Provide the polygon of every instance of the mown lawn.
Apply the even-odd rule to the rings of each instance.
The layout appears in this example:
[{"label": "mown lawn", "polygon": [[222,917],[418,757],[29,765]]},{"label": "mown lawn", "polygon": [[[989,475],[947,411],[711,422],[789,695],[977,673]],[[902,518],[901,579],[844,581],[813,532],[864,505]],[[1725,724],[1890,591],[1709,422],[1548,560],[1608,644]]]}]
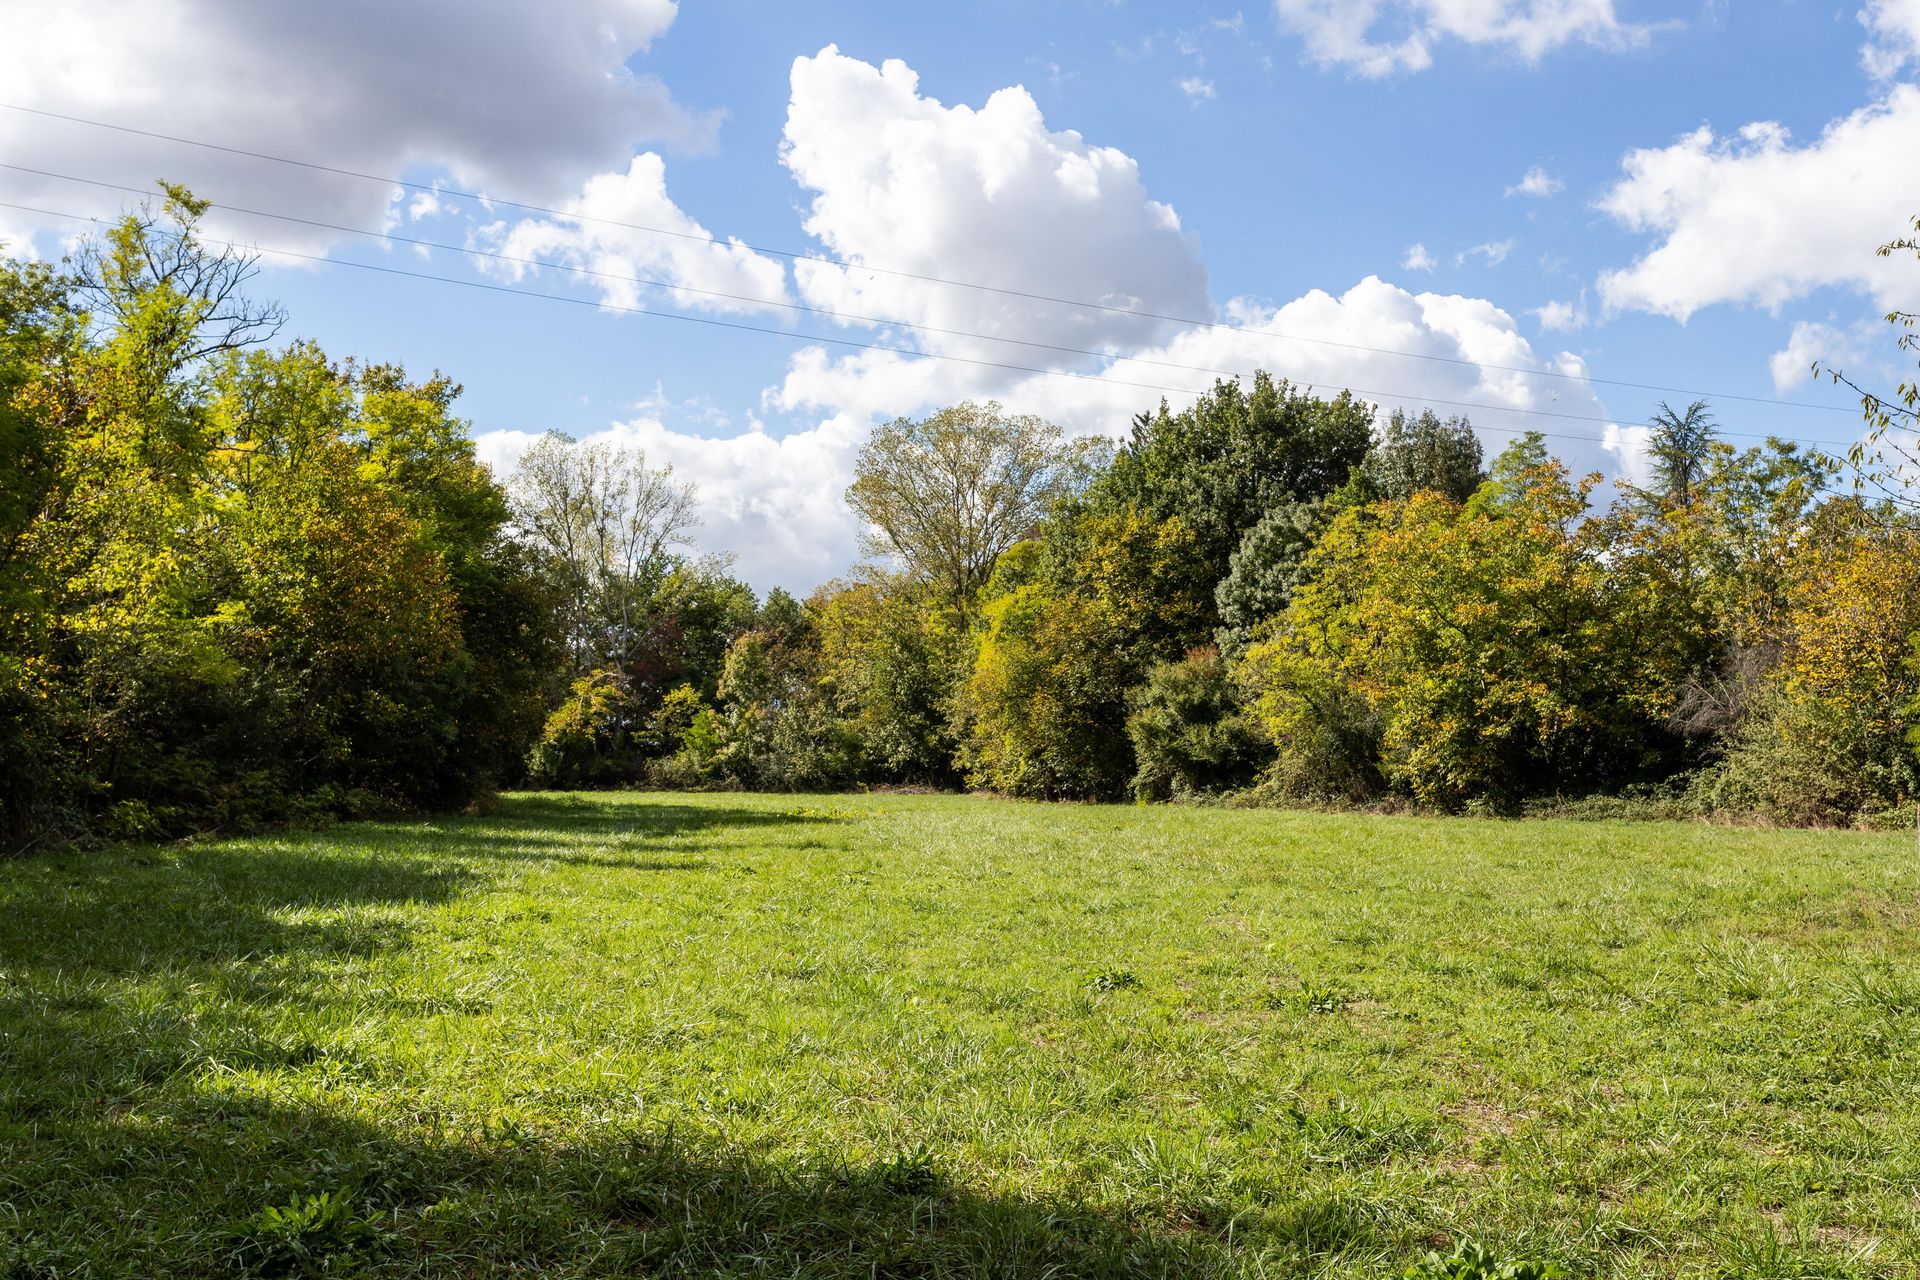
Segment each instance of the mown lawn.
[{"label": "mown lawn", "polygon": [[1474,1239],[1503,1259],[1555,1261],[1572,1276],[1894,1276],[1920,1273],[1920,864],[1911,837],[1674,826],[1441,821],[1165,808],[1048,807],[955,797],[516,796],[481,818],[0,863],[0,1277],[281,1275],[1396,1276],[1422,1253]]}]

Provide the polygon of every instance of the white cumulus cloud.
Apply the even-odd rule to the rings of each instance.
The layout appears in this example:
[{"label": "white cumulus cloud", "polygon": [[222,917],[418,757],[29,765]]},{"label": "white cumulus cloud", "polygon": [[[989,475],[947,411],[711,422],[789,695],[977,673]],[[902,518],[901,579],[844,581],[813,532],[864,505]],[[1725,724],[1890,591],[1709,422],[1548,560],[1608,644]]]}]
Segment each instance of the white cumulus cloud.
[{"label": "white cumulus cloud", "polygon": [[736,240],[718,241],[668,197],[663,159],[651,152],[635,156],[626,171],[598,174],[586,182],[580,194],[559,206],[569,216],[496,223],[480,230],[477,241],[504,258],[482,261],[487,270],[517,281],[534,270],[526,261],[556,263],[594,273],[585,279],[611,307],[633,308],[658,295],[636,282],[643,279],[671,282],[670,296],[677,305],[740,313],[763,311],[788,299],[784,266],[779,260],[756,252]]},{"label": "white cumulus cloud", "polygon": [[1416,243],[1408,248],[1402,262],[1403,269],[1430,273],[1435,270],[1437,263],[1423,243]]},{"label": "white cumulus cloud", "polygon": [[1588,321],[1587,297],[1583,289],[1577,301],[1553,300],[1531,311],[1539,321],[1543,330],[1550,332],[1560,332],[1575,331],[1585,327]]},{"label": "white cumulus cloud", "polygon": [[1704,126],[1666,147],[1633,151],[1622,161],[1625,175],[1598,204],[1627,229],[1659,236],[1660,243],[1631,265],[1602,274],[1599,290],[1608,310],[1641,310],[1686,320],[1697,310],[1720,302],[1776,308],[1826,285],[1858,288],[1891,307],[1906,286],[1900,265],[1877,257],[1874,249],[1897,234],[1920,207],[1920,167],[1913,164],[1920,138],[1920,87],[1903,83],[1883,99],[1829,125],[1817,140],[1798,146],[1778,123],[1751,123],[1726,139]]},{"label": "white cumulus cloud", "polygon": [[[625,67],[675,20],[676,0],[587,0],[555,8],[498,0],[434,0],[405,4],[344,0],[329,4],[230,4],[215,0],[69,0],[56,4],[8,4],[0,53],[0,79],[8,100],[50,111],[379,175],[444,172],[454,183],[533,203],[549,203],[595,172],[625,165],[636,144],[650,140],[698,147],[710,140],[719,117],[690,113],[656,79]],[[0,110],[0,149],[13,164],[142,186],[163,175],[219,202],[364,227],[380,226],[396,193],[387,185]],[[9,173],[14,202],[85,214],[113,213],[130,196]],[[266,243],[310,251],[332,243],[333,232],[217,215],[212,222]],[[66,232],[73,224],[46,220],[40,228]]]},{"label": "white cumulus cloud", "polygon": [[1648,24],[1621,22],[1612,0],[1274,0],[1279,24],[1303,38],[1309,56],[1321,64],[1342,65],[1365,77],[1423,70],[1433,63],[1435,48],[1451,42],[1497,49],[1532,63],[1573,41],[1609,49],[1644,45],[1655,29]]},{"label": "white cumulus cloud", "polygon": [[[1381,406],[1469,413],[1495,452],[1521,430],[1539,427],[1575,468],[1639,475],[1638,443],[1613,422],[1573,354],[1535,351],[1510,315],[1486,299],[1406,291],[1371,276],[1339,295],[1316,291],[1280,305],[1240,299],[1217,313],[1206,297],[1206,274],[1171,212],[1151,201],[1129,156],[1047,127],[1023,91],[1003,89],[978,110],[933,102],[903,63],[876,68],[829,51],[795,65],[786,157],[797,180],[815,194],[808,227],[843,258],[1068,298],[1126,298],[1125,306],[1220,322],[1192,326],[807,264],[794,273],[808,299],[842,310],[1107,351],[1105,359],[877,327],[888,339],[979,364],[876,350],[843,355],[812,345],[791,358],[785,378],[763,396],[764,409],[812,422],[867,424],[968,399],[997,399],[1014,411],[1037,413],[1075,432],[1123,436],[1135,415],[1165,401],[1180,408],[1220,377],[1249,376],[1259,368],[1328,393],[1350,387]],[[1502,241],[1472,251],[1491,262],[1503,259],[1514,247]],[[1431,270],[1433,255],[1415,245],[1404,267]],[[994,367],[997,362],[1044,366],[1049,374]],[[837,495],[850,476],[817,481]]]},{"label": "white cumulus cloud", "polygon": [[[854,265],[796,262],[795,280],[807,301],[829,309],[898,322],[1086,348],[1136,344],[1162,333],[1166,323],[1135,314],[1062,306],[1040,295],[1183,316],[1211,315],[1207,273],[1172,207],[1149,197],[1134,160],[1117,149],[1091,144],[1076,132],[1050,130],[1033,98],[1022,87],[1000,89],[977,108],[922,96],[915,71],[893,59],[878,68],[829,48],[794,62],[782,157],[793,178],[811,195],[804,226],[831,254]],[[1032,351],[953,334],[916,336],[930,350],[1029,364]],[[988,285],[1009,293],[937,283],[935,277]]]},{"label": "white cumulus cloud", "polygon": [[1770,358],[1769,368],[1776,391],[1783,393],[1814,380],[1814,363],[1860,377],[1864,368],[1877,372],[1884,367],[1884,347],[1876,349],[1876,342],[1890,343],[1887,327],[1882,323],[1864,321],[1845,327],[1823,322],[1800,321],[1794,325],[1786,346]]}]

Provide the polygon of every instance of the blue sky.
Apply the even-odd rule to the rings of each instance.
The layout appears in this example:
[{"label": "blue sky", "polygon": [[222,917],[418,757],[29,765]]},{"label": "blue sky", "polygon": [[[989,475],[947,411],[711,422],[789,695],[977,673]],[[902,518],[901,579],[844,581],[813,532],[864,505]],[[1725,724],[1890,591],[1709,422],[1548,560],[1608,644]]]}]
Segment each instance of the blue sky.
[{"label": "blue sky", "polygon": [[[323,15],[195,0],[4,3],[0,101],[584,214],[600,222],[539,215],[1,110],[0,161],[44,172],[0,169],[0,201],[60,212],[109,213],[132,197],[68,178],[132,185],[178,177],[220,204],[599,270],[597,278],[217,211],[213,230],[275,249],[781,330],[779,337],[269,256],[261,282],[326,349],[457,376],[484,455],[505,468],[523,442],[548,429],[629,441],[696,482],[704,503],[702,549],[728,553],[755,585],[807,588],[848,568],[858,533],[839,496],[870,423],[964,397],[994,397],[1078,431],[1123,432],[1132,414],[1229,372],[1262,367],[1320,387],[1357,386],[1383,404],[1466,403],[1490,450],[1532,425],[1578,467],[1632,473],[1642,419],[1665,394],[1615,382],[1713,390],[1727,430],[1845,441],[1856,420],[1783,403],[1848,404],[1803,374],[1816,357],[1890,378],[1892,346],[1878,315],[1920,301],[1920,271],[1871,256],[1920,206],[1920,0],[1674,4],[1611,0],[1281,0],[1232,8],[1095,2],[950,6],[593,0],[550,14],[500,0],[393,7],[356,0]],[[1114,307],[1096,312],[639,231],[631,223]],[[73,223],[0,207],[0,236],[56,256]],[[1056,370],[1066,377],[823,347],[796,332]],[[1214,321],[1225,329],[1143,320],[1126,308]],[[1009,344],[1005,339],[1098,350],[1120,361]],[[637,287],[620,276],[665,280],[706,294]]]}]

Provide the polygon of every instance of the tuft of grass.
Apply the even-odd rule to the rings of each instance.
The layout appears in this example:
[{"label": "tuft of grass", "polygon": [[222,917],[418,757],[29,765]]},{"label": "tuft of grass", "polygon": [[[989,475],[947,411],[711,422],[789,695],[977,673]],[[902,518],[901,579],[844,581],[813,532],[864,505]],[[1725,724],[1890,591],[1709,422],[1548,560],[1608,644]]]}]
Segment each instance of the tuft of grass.
[{"label": "tuft of grass", "polygon": [[1920,1274],[1920,867],[1901,834],[1746,830],[1663,823],[1445,820],[1196,807],[1052,806],[934,795],[525,794],[460,820],[373,823],[178,848],[78,851],[7,864],[0,882],[0,1277],[658,1275],[1248,1277],[1539,1277],[1550,1259],[1578,1280],[1818,1276],[1871,1280]]}]

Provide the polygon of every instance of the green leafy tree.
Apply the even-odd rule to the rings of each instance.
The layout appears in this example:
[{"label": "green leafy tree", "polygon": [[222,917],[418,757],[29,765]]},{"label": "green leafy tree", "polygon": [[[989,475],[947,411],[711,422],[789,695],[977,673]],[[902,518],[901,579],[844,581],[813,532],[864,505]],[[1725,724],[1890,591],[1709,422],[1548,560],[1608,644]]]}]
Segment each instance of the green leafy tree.
[{"label": "green leafy tree", "polygon": [[953,762],[958,745],[953,733],[953,693],[964,673],[966,635],[962,619],[925,582],[904,576],[874,574],[856,582],[831,584],[817,593],[811,605],[821,635],[823,686],[862,744],[865,774],[877,780],[939,785],[958,781]]},{"label": "green leafy tree", "polygon": [[1920,632],[1920,524],[1911,517],[1875,511],[1855,499],[1828,503],[1803,525],[1790,553],[1780,617],[1780,657],[1750,692],[1750,705],[1729,732],[1726,759],[1705,781],[1706,795],[1715,806],[1800,823],[1843,823],[1905,805],[1920,794],[1920,771],[1906,741],[1914,723],[1920,676],[1910,659],[1913,635]]},{"label": "green leafy tree", "polygon": [[1217,636],[1219,647],[1230,659],[1238,660],[1260,624],[1284,611],[1293,594],[1306,579],[1306,559],[1334,513],[1326,501],[1289,501],[1278,504],[1247,532],[1229,562],[1229,573],[1217,585],[1215,597],[1220,620]]},{"label": "green leafy tree", "polygon": [[[505,498],[473,456],[466,426],[448,411],[457,388],[443,378],[410,384],[396,367],[335,367],[310,343],[268,352],[251,348],[278,330],[280,310],[246,297],[251,259],[202,245],[195,226],[205,204],[171,187],[161,207],[136,210],[81,253],[72,283],[35,268],[8,267],[4,285],[4,431],[22,454],[0,497],[0,590],[8,593],[6,659],[0,668],[0,748],[38,761],[20,773],[36,785],[6,811],[11,834],[151,836],[345,812],[375,804],[455,804],[515,770],[538,723],[552,649],[551,602],[520,548],[502,536]],[[56,783],[64,798],[56,807],[35,799]],[[12,713],[30,695],[30,725]]]},{"label": "green leafy tree", "polygon": [[962,729],[960,760],[972,785],[1033,798],[1116,798],[1123,794],[1133,767],[1125,727],[1124,691],[1138,678],[1138,666],[1122,654],[1111,613],[1089,591],[1060,588],[1038,577],[998,594],[989,591],[969,675],[959,692],[957,717]]},{"label": "green leafy tree", "polygon": [[692,486],[673,480],[670,469],[649,467],[641,450],[605,442],[578,442],[551,432],[526,450],[507,486],[514,526],[543,559],[565,595],[564,629],[575,669],[583,671],[599,668],[631,669],[642,656],[653,619],[651,606],[679,562],[675,553],[697,522]]},{"label": "green leafy tree", "polygon": [[1686,650],[1690,672],[1682,683],[1669,721],[1702,760],[1714,757],[1744,714],[1748,700],[1783,652],[1787,588],[1796,549],[1834,471],[1831,463],[1788,442],[1773,440],[1764,446],[1740,451],[1718,441],[1711,442],[1683,500],[1657,490],[1627,494],[1614,520],[1612,558],[1617,574],[1646,577],[1669,604],[1669,618]]},{"label": "green leafy tree", "polygon": [[[1212,587],[1231,572],[1231,558],[1250,529],[1281,503],[1322,498],[1344,485],[1369,451],[1372,431],[1372,408],[1347,394],[1326,401],[1259,372],[1249,386],[1223,381],[1178,414],[1163,404],[1157,413],[1137,418],[1130,440],[1087,497],[1093,511],[1137,510],[1157,520],[1178,516],[1194,536],[1200,561],[1206,568],[1203,613],[1212,615]],[[1202,641],[1215,620],[1209,615],[1195,643]]]},{"label": "green leafy tree", "polygon": [[1082,490],[1105,459],[1107,446],[1095,439],[1065,440],[1057,427],[1033,416],[1007,414],[998,404],[966,402],[916,420],[902,418],[875,430],[860,452],[846,500],[867,525],[867,551],[896,560],[905,571],[932,584],[948,608],[970,617],[974,596],[1004,550],[1033,535],[1056,504]]},{"label": "green leafy tree", "polygon": [[1401,501],[1427,489],[1464,503],[1485,479],[1482,450],[1471,424],[1463,415],[1442,420],[1429,408],[1414,416],[1396,408],[1381,427],[1363,462],[1363,474],[1375,497]]},{"label": "green leafy tree", "polygon": [[79,357],[84,319],[73,301],[73,283],[44,264],[0,260],[0,460],[0,608],[0,772],[9,782],[0,792],[0,850],[25,846],[39,830],[56,827],[84,790],[64,728],[75,714],[53,656],[55,582],[48,559],[38,552],[37,522],[49,504],[58,505],[63,477],[57,408],[63,403],[53,386]]}]

